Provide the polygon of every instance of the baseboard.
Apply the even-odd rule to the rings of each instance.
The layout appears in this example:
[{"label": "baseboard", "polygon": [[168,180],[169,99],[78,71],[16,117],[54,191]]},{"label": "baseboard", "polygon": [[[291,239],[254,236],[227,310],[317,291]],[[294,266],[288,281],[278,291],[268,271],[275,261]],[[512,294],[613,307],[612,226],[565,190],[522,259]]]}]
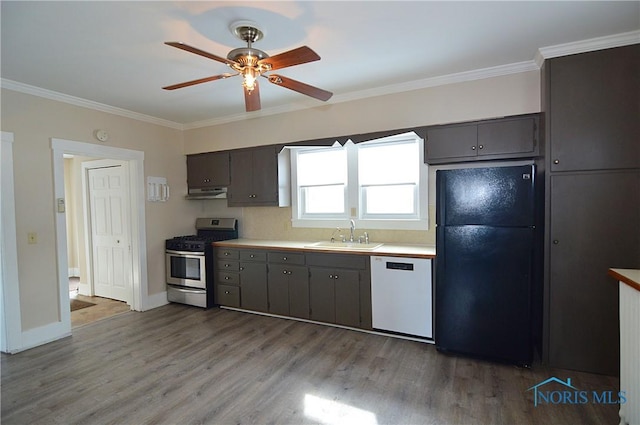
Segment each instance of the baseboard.
[{"label": "baseboard", "polygon": [[142,311],[145,311],[160,307],[169,303],[167,299],[167,293],[168,292],[164,291],[156,294],[152,294],[147,297],[145,305],[143,307]]}]

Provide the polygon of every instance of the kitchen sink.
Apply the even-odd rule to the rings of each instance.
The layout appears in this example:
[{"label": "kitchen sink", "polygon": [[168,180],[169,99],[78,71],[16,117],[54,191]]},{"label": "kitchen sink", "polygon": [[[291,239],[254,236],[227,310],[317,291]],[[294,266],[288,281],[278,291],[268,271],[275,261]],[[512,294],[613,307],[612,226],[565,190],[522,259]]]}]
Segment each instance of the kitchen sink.
[{"label": "kitchen sink", "polygon": [[344,242],[334,241],[336,242],[326,241],[322,241],[307,245],[307,247],[316,248],[328,249],[343,250],[358,250],[369,251],[378,248],[384,244],[381,243],[360,243],[356,241],[352,242],[348,241]]}]

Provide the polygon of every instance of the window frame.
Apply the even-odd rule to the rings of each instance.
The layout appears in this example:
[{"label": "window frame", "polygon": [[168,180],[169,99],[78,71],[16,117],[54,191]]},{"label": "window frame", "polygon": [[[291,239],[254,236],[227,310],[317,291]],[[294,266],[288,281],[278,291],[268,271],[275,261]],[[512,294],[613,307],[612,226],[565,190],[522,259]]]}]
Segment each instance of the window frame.
[{"label": "window frame", "polygon": [[[366,229],[407,230],[428,230],[429,209],[428,202],[428,165],[424,163],[424,140],[412,130],[411,132],[370,140],[356,144],[349,140],[341,147],[347,150],[347,182],[345,188],[346,203],[345,214],[339,216],[335,215],[311,214],[301,215],[300,208],[301,196],[297,181],[297,153],[302,151],[338,148],[338,143],[325,147],[308,147],[291,149],[291,182],[292,208],[291,217],[292,227],[301,228],[342,228],[349,227],[349,220],[354,219],[357,228]],[[384,217],[377,215],[363,215],[361,189],[358,179],[358,146],[364,143],[374,144],[398,143],[409,139],[414,140],[418,145],[418,156],[419,178],[415,190],[414,202],[416,210],[416,214],[406,218],[398,215]]]}]

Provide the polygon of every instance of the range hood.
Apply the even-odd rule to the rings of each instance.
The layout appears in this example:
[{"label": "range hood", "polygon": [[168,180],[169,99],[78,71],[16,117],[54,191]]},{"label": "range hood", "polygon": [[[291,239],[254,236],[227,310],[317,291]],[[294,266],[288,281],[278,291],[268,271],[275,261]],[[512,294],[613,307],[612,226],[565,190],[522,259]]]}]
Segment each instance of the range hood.
[{"label": "range hood", "polygon": [[218,188],[190,189],[188,190],[188,194],[184,197],[190,200],[213,199],[227,199],[227,187],[216,187]]}]

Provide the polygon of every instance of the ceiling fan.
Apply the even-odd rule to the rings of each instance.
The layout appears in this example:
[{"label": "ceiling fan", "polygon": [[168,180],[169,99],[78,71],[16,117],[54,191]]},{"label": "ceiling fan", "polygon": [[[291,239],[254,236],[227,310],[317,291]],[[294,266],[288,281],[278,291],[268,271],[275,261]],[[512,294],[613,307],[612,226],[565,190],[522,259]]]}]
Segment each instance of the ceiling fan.
[{"label": "ceiling fan", "polygon": [[247,47],[232,49],[225,58],[218,56],[180,42],[165,42],[165,44],[223,63],[229,66],[236,73],[226,73],[163,87],[166,90],[173,90],[207,82],[231,77],[239,75],[243,76],[243,83],[246,112],[261,110],[258,76],[262,76],[273,84],[278,85],[322,101],[327,101],[333,93],[281,75],[273,74],[265,75],[266,72],[315,61],[320,60],[320,56],[308,47],[304,46],[272,56],[258,49],[253,48],[252,44],[263,38],[263,32],[252,22],[241,21],[232,24],[230,28],[236,36],[247,43]]}]

